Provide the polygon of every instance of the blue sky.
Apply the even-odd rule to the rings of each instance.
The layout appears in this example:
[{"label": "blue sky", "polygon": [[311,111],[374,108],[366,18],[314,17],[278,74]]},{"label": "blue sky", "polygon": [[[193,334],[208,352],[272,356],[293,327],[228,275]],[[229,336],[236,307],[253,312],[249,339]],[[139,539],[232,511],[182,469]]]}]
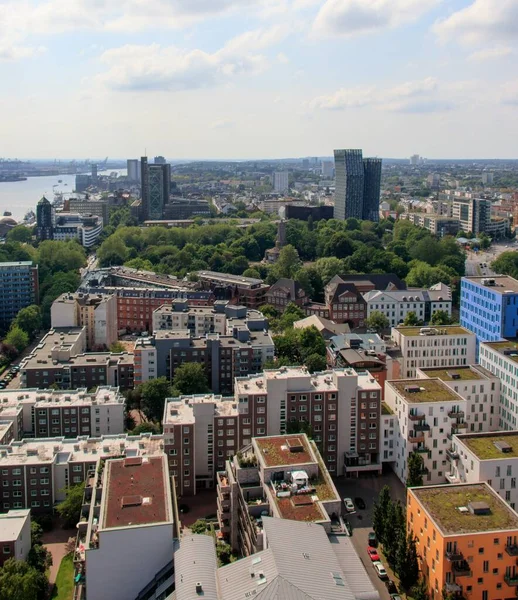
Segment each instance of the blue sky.
[{"label": "blue sky", "polygon": [[369,156],[402,157],[415,153],[434,158],[518,157],[518,0],[124,0],[0,0],[0,76],[2,83],[0,133],[4,157],[139,157],[145,150],[172,158],[249,158],[330,155],[335,147],[361,147]]}]

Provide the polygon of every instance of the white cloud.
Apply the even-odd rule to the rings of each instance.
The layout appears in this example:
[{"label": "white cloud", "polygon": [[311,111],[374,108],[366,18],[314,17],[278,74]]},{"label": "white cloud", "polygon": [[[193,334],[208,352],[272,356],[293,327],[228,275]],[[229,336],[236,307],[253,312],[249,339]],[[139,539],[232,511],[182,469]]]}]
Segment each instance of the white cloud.
[{"label": "white cloud", "polygon": [[499,59],[508,56],[513,53],[513,49],[508,46],[496,46],[498,47],[488,48],[476,51],[470,54],[468,58],[471,61],[482,62],[480,61]]},{"label": "white cloud", "polygon": [[33,47],[10,45],[0,45],[0,62],[14,61],[29,58],[43,54],[46,50],[44,46]]},{"label": "white cloud", "polygon": [[290,60],[288,56],[282,52],[281,52],[277,54],[277,61],[283,64],[287,64],[291,61]]},{"label": "white cloud", "polygon": [[514,106],[518,107],[518,79],[517,81],[509,82],[502,86],[501,101],[502,104],[507,105]]},{"label": "white cloud", "polygon": [[313,25],[313,34],[317,36],[333,35],[338,36],[350,36],[368,33],[378,30],[396,27],[404,23],[414,21],[437,4],[441,0],[327,0],[320,10]]},{"label": "white cloud", "polygon": [[223,129],[232,127],[236,124],[233,120],[229,119],[222,119],[214,122],[210,124],[210,128],[213,129]]},{"label": "white cloud", "polygon": [[448,17],[436,22],[433,28],[434,32],[444,41],[453,39],[467,45],[474,45],[488,42],[493,43],[505,40],[516,41],[518,36],[518,2],[514,0],[474,0],[470,5],[463,9],[455,12]]}]

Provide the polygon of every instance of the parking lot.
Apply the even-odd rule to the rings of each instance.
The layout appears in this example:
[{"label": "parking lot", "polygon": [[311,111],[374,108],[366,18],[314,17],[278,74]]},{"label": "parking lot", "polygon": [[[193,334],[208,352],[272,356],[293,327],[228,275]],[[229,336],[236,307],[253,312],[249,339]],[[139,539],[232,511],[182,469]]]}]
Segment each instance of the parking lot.
[{"label": "parking lot", "polygon": [[[381,476],[373,475],[362,475],[359,479],[347,478],[338,478],[334,480],[337,490],[342,498],[347,497],[354,499],[362,498],[366,506],[363,510],[356,509],[356,513],[346,516],[352,527],[353,533],[352,538],[353,544],[372,581],[379,592],[382,599],[388,600],[390,596],[383,581],[378,578],[372,565],[372,561],[367,553],[368,543],[368,534],[372,529],[372,515],[374,503],[377,499],[379,493],[384,486],[388,484],[393,499],[399,499],[402,503],[406,503],[406,489],[393,472]],[[386,563],[384,563],[390,578],[394,579]]]}]

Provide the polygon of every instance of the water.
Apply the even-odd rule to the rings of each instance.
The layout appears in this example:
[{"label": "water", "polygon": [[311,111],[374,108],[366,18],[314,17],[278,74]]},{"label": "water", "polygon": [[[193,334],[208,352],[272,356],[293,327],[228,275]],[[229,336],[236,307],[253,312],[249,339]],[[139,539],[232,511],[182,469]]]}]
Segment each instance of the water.
[{"label": "water", "polygon": [[[75,183],[75,175],[55,175],[53,176],[29,177],[26,181],[12,182],[0,182],[0,218],[4,211],[10,211],[14,219],[18,220],[22,220],[26,213],[31,209],[35,211],[36,205],[44,194],[52,203],[54,197],[54,193],[61,192],[66,196],[74,191]],[[111,169],[107,171],[100,171],[99,174],[106,175],[113,171],[117,172],[120,175],[126,175],[126,169]],[[57,182],[61,179],[61,183]]]}]

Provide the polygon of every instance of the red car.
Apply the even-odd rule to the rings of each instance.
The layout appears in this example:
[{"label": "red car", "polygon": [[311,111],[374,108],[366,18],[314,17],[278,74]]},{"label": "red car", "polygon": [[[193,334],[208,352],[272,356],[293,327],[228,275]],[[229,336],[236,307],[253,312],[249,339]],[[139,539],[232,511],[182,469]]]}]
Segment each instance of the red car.
[{"label": "red car", "polygon": [[373,562],[378,561],[380,561],[380,558],[377,552],[377,550],[376,548],[368,547],[367,551],[370,558]]}]

